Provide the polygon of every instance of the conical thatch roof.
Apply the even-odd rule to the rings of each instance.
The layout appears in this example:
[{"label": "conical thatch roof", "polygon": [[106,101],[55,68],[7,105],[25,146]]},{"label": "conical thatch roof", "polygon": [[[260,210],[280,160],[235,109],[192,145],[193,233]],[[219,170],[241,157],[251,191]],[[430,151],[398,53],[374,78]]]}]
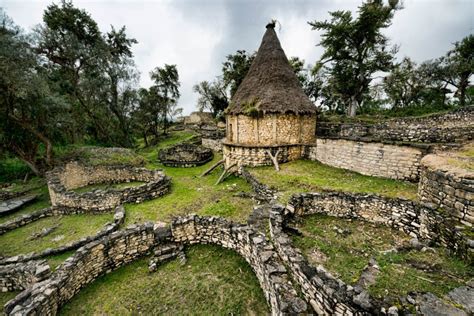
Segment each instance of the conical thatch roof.
[{"label": "conical thatch roof", "polygon": [[302,89],[296,76],[290,65],[277,36],[274,29],[275,23],[269,23],[263,37],[262,42],[255,58],[246,76],[233,97],[226,114],[243,114],[250,115],[256,113],[280,113],[311,114],[316,113],[316,108],[305,94]]}]

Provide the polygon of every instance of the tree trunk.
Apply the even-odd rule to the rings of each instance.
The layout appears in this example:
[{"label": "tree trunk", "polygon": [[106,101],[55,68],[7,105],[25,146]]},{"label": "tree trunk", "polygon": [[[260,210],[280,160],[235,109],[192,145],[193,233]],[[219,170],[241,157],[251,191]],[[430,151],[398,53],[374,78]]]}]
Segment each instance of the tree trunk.
[{"label": "tree trunk", "polygon": [[348,110],[348,116],[353,117],[356,115],[356,111],[358,106],[358,103],[355,97],[351,97],[351,99]]},{"label": "tree trunk", "polygon": [[469,78],[469,74],[468,76],[464,75],[461,75],[461,79],[460,81],[458,90],[459,96],[460,105],[463,106],[465,106],[466,93],[467,86],[468,88]]}]

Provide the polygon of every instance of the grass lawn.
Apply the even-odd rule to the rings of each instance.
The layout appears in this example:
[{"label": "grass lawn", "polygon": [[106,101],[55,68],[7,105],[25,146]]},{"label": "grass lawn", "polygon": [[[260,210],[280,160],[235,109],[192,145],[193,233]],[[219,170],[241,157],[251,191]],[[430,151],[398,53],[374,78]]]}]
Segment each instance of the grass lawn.
[{"label": "grass lawn", "polygon": [[279,165],[281,170],[277,173],[272,166],[260,167],[249,169],[251,173],[257,177],[260,181],[278,190],[281,194],[280,198],[282,202],[287,202],[290,196],[296,193],[307,192],[315,192],[325,190],[333,190],[357,193],[372,193],[392,197],[399,197],[411,199],[416,199],[417,189],[417,184],[401,181],[375,177],[362,175],[355,172],[328,166],[321,163],[307,160],[298,160]]},{"label": "grass lawn", "polygon": [[213,160],[202,166],[190,168],[168,167],[159,163],[157,158],[159,150],[192,138],[192,134],[185,132],[178,132],[156,146],[143,149],[139,151],[147,160],[146,166],[151,169],[163,169],[166,175],[172,177],[171,191],[162,197],[138,204],[130,204],[126,205],[127,214],[126,219],[127,224],[137,223],[145,221],[169,221],[173,216],[194,213],[202,215],[213,215],[225,217],[238,221],[245,221],[253,208],[252,199],[235,196],[240,192],[251,192],[251,187],[246,181],[238,177],[231,176],[218,185],[214,185],[223,169],[218,168],[208,175],[202,178],[198,176],[215,163],[222,159],[221,155],[216,154]]},{"label": "grass lawn", "polygon": [[90,285],[85,288],[63,307],[60,314],[65,315],[155,315],[159,314],[176,315],[234,315],[238,314],[259,315],[264,315],[269,313],[263,293],[253,272],[245,260],[234,252],[216,246],[206,245],[198,245],[190,248],[186,251],[188,260],[183,267],[177,260],[162,264],[156,272],[149,273],[146,258],[134,262],[98,279]]},{"label": "grass lawn", "polygon": [[[474,276],[474,268],[467,263],[455,257],[449,256],[444,248],[436,248],[432,251],[423,252],[415,250],[383,254],[382,252],[407,242],[411,237],[401,232],[382,226],[355,220],[340,219],[323,215],[313,215],[305,218],[298,227],[304,236],[292,236],[296,246],[301,249],[310,262],[314,265],[322,264],[326,268],[347,283],[352,284],[356,283],[364,267],[373,256],[380,266],[381,271],[375,284],[369,287],[369,293],[379,298],[405,295],[411,291],[429,291],[441,297],[454,288],[462,285]],[[337,228],[349,232],[345,235],[337,232]]]},{"label": "grass lawn", "polygon": [[3,315],[3,306],[10,300],[20,293],[20,291],[15,291],[13,292],[0,292],[0,312],[1,310]]},{"label": "grass lawn", "polygon": [[[96,234],[108,222],[112,221],[113,214],[90,215],[86,214],[81,214],[77,215],[57,216],[42,219],[1,235],[0,236],[0,256],[10,256],[32,252],[37,252],[45,250],[48,248],[55,248],[66,244],[70,242],[79,240],[80,238]],[[59,224],[59,226],[48,235],[33,240],[29,240],[32,235],[40,232],[44,228],[49,228]]]}]

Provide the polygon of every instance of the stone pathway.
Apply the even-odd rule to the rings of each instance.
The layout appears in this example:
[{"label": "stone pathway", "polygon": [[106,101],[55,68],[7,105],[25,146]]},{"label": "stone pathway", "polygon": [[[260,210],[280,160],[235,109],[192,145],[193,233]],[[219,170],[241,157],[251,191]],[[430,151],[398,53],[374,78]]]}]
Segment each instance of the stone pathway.
[{"label": "stone pathway", "polygon": [[35,195],[26,195],[28,196],[24,196],[17,198],[15,198],[0,202],[0,216],[2,216],[13,212],[17,210],[26,204],[31,202],[37,198],[39,196]]}]

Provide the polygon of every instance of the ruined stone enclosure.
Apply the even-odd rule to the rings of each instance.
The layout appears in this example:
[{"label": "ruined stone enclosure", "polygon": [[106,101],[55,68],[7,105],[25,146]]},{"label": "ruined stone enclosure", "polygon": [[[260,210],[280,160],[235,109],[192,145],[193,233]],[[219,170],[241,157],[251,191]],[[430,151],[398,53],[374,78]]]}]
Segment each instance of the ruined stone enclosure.
[{"label": "ruined stone enclosure", "polygon": [[[59,167],[48,173],[48,187],[50,195],[51,203],[54,207],[69,208],[67,209],[89,212],[101,212],[110,210],[124,203],[138,203],[145,200],[154,198],[164,194],[168,191],[170,180],[160,171],[152,171],[144,168],[140,168],[125,166],[86,166],[76,162],[71,162],[62,167]],[[119,190],[117,189],[96,190],[92,192],[77,193],[71,190],[94,184],[103,183],[114,183],[129,182],[132,181],[146,182],[139,186]]]},{"label": "ruined stone enclosure", "polygon": [[161,163],[166,166],[175,167],[193,167],[202,165],[212,160],[213,158],[213,152],[209,149],[199,145],[190,144],[181,144],[160,150],[158,157]]}]

